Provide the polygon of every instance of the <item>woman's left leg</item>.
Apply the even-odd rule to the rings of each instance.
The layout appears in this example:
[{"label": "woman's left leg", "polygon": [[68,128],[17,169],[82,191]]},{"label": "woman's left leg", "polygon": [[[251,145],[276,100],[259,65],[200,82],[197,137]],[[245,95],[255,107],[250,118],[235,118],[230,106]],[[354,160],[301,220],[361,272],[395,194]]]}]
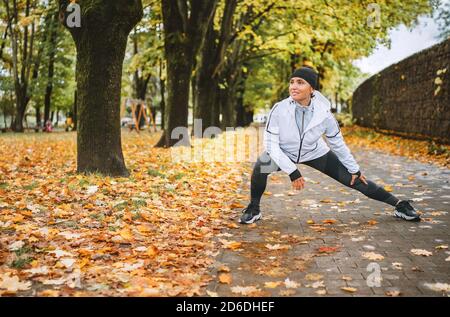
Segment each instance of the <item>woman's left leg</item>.
[{"label": "woman's left leg", "polygon": [[400,200],[388,192],[383,188],[371,181],[367,180],[368,185],[364,184],[360,179],[356,179],[354,185],[350,186],[352,176],[334,153],[330,150],[327,154],[319,158],[303,163],[304,164],[314,168],[331,177],[346,186],[359,191],[368,197],[391,205],[395,207]]}]

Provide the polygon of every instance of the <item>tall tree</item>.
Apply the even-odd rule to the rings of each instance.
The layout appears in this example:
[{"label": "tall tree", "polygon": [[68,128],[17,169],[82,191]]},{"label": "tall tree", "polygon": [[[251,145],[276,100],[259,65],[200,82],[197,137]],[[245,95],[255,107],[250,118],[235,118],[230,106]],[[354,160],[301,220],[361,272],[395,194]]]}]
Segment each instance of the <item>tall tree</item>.
[{"label": "tall tree", "polygon": [[51,100],[53,89],[55,59],[58,39],[58,25],[59,27],[58,18],[58,12],[56,9],[56,13],[51,14],[50,22],[48,27],[49,29],[49,36],[47,55],[48,59],[47,80],[45,91],[44,104],[44,124],[49,118],[51,104]]},{"label": "tall tree", "polygon": [[[136,98],[148,101],[154,118],[158,107],[163,114],[164,110],[164,80],[165,72],[163,68],[165,63],[164,54],[163,24],[162,19],[161,5],[160,1],[143,0],[144,10],[144,15],[142,20],[134,29],[131,42],[128,47],[126,55],[126,70],[124,73],[124,89],[122,96],[131,95]],[[162,120],[162,130],[164,120]],[[155,36],[149,36],[150,33]]]},{"label": "tall tree", "polygon": [[[31,98],[29,94],[29,88],[32,71],[34,65],[33,61],[35,57],[34,43],[36,34],[36,30],[35,19],[31,16],[32,12],[36,5],[35,1],[28,0],[24,1],[16,0],[11,1],[3,0],[5,6],[7,21],[9,21],[9,26],[12,51],[12,56],[11,61],[13,73],[15,97],[16,97],[16,110],[14,123],[12,129],[17,132],[24,132],[23,120],[27,106]],[[34,74],[37,76],[36,68]]]},{"label": "tall tree", "polygon": [[243,65],[248,63],[249,55],[254,55],[249,58],[255,58],[255,51],[259,54],[264,51],[261,38],[257,33],[262,25],[266,22],[268,16],[273,12],[276,7],[276,1],[266,0],[261,0],[257,1],[249,1],[244,4],[245,11],[241,9],[234,26],[238,31],[232,34],[229,44],[228,57],[221,63],[220,76],[222,80],[220,94],[220,109],[222,116],[221,126],[223,130],[227,127],[235,127],[238,121],[237,115],[243,115],[244,110],[241,97],[245,91],[245,82],[249,76],[246,74],[247,68]]},{"label": "tall tree", "polygon": [[[217,6],[218,0],[162,0],[162,11],[164,27],[165,43],[165,54],[167,62],[167,89],[168,93],[165,114],[165,129],[161,138],[156,146],[161,147],[172,146],[179,142],[176,138],[172,138],[172,131],[178,127],[185,127],[187,132],[190,81],[193,69],[194,61],[203,43],[206,32],[210,21]],[[189,140],[183,140],[183,144],[189,144]]]},{"label": "tall tree", "polygon": [[99,172],[106,175],[119,176],[128,176],[129,174],[124,161],[121,143],[120,114],[120,101],[122,70],[128,36],[132,29],[142,19],[143,11],[141,0],[79,0],[81,26],[72,25],[69,20],[77,12],[76,8],[71,11],[69,4],[73,7],[69,0],[59,0],[62,21],[71,33],[77,49],[77,65],[76,69],[78,130],[77,137],[77,169],[79,173],[94,172]]},{"label": "tall tree", "polygon": [[219,74],[225,58],[225,54],[231,39],[233,23],[233,19],[237,5],[237,0],[226,0],[221,18],[220,26],[220,30],[216,30],[214,18],[209,22],[205,43],[201,51],[199,64],[197,73],[196,92],[194,118],[202,120],[202,127],[203,131],[210,126],[218,126],[220,111],[217,95],[219,94]]},{"label": "tall tree", "polygon": [[[235,118],[234,104],[237,100],[236,96],[237,92],[236,86],[241,80],[238,62],[243,48],[242,42],[248,33],[252,33],[254,28],[258,28],[265,15],[268,15],[275,6],[276,1],[266,0],[249,0],[240,2],[233,0],[223,0],[214,20],[210,24],[207,32],[205,44],[201,52],[196,88],[197,98],[196,97],[195,117],[202,119],[204,129],[211,125],[216,126],[234,126]],[[219,118],[222,113],[222,124]],[[239,92],[244,88],[242,84]]]},{"label": "tall tree", "polygon": [[[151,77],[151,73],[147,71],[143,68],[141,64],[135,68],[133,76],[133,83],[134,97],[141,100],[145,101],[148,85]],[[136,31],[133,35],[133,53],[136,57],[139,53],[139,44],[138,35]]]}]

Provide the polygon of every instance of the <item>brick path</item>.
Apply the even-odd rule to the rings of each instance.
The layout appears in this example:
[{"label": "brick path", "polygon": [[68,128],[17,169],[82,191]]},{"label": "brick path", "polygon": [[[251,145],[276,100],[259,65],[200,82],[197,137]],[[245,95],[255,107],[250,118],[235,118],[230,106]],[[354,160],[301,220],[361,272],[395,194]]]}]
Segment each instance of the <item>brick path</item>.
[{"label": "brick path", "polygon": [[[448,225],[450,218],[450,170],[396,156],[359,149],[351,149],[367,177],[381,185],[390,186],[397,197],[413,199],[416,207],[422,214],[424,221],[416,224],[392,217],[393,207],[368,199],[360,193],[345,187],[328,177],[304,165],[299,165],[307,181],[305,190],[294,192],[290,187],[289,178],[281,171],[270,176],[267,189],[272,195],[264,195],[261,204],[263,219],[254,225],[241,225],[234,229],[224,229],[217,239],[241,242],[241,247],[236,250],[223,248],[214,266],[215,280],[207,288],[221,296],[371,296],[376,295],[423,296],[441,296],[450,294],[448,287],[450,280],[450,251],[445,248],[449,243],[450,233]],[[230,285],[218,282],[219,269],[224,266],[229,268],[232,279]],[[253,286],[257,288],[256,292],[236,293],[236,286],[246,287]],[[249,175],[253,166],[249,166],[247,178],[242,194],[248,197],[249,189]],[[412,253],[413,248],[432,252],[431,256],[416,255]],[[237,222],[241,211],[236,209],[232,219]],[[439,291],[435,287],[448,289]],[[248,200],[241,201],[245,206]]]}]

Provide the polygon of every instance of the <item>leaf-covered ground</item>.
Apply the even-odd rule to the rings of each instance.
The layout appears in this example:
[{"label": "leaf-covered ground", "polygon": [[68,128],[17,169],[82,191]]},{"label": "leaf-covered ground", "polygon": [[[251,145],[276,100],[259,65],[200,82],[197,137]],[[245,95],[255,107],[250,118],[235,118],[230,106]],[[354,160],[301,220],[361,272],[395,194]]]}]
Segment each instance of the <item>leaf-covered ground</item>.
[{"label": "leaf-covered ground", "polygon": [[[305,205],[302,215],[303,224],[308,230],[299,231],[290,204],[274,205],[270,212],[286,217],[287,231],[281,221],[266,221],[261,225],[242,228],[237,224],[237,219],[248,198],[248,179],[252,164],[238,160],[223,160],[238,153],[236,148],[224,149],[222,141],[229,133],[216,139],[194,143],[192,154],[202,147],[210,159],[214,152],[223,162],[203,162],[194,155],[195,160],[176,162],[172,156],[172,149],[153,148],[160,134],[123,132],[123,146],[126,163],[131,173],[130,178],[109,178],[94,174],[85,176],[76,174],[76,135],[71,133],[0,135],[0,296],[129,296],[268,295],[295,296],[305,294],[311,288],[313,295],[328,295],[331,291],[322,271],[318,269],[310,272],[306,270],[312,261],[346,251],[339,243],[326,243],[317,235],[347,219],[338,220],[330,213],[323,219],[315,219],[313,204],[328,206],[345,193],[337,187],[333,197],[317,192],[316,203],[306,194],[319,188],[310,188],[300,193],[289,191],[286,177],[272,176],[271,181],[286,187],[284,191],[263,196],[273,198],[275,203],[301,195],[301,204]],[[352,147],[373,149],[448,166],[448,147],[432,146],[426,142],[387,136],[360,128],[345,128],[345,138]],[[347,274],[325,273],[343,281],[335,283],[339,294],[343,292],[361,294],[361,287],[349,282]],[[245,283],[237,277],[257,265],[257,276],[273,277],[261,283]],[[412,165],[407,170],[404,188],[410,188],[424,173],[417,174]],[[412,253],[422,256],[437,245],[409,246]],[[376,261],[380,260],[379,250],[363,247],[365,259]],[[295,259],[279,257],[266,259],[267,255],[295,251]],[[370,229],[389,218],[375,219],[361,221]],[[258,228],[264,229],[262,234],[270,236],[263,241],[250,242],[253,235],[258,235]],[[402,166],[394,163],[391,178],[399,177],[397,171],[403,172]],[[360,214],[366,207],[356,204],[350,216]],[[341,202],[325,213],[345,210]],[[386,190],[398,190],[395,183],[384,183]],[[288,276],[291,271],[303,272],[304,276]],[[229,286],[229,291],[222,291],[213,285]],[[409,233],[411,226],[398,224]],[[243,249],[246,261],[238,258]],[[405,263],[404,257],[392,263]],[[446,247],[444,239],[438,245]]]},{"label": "leaf-covered ground", "polygon": [[95,174],[84,176],[76,174],[76,135],[72,133],[10,135],[0,136],[0,294],[42,296],[150,296],[203,295],[201,288],[210,281],[208,269],[219,246],[211,240],[217,231],[227,226],[238,227],[227,218],[238,188],[241,184],[242,166],[237,163],[204,163],[174,162],[171,158],[171,150],[153,148],[160,135],[145,133],[138,134],[125,132],[123,136],[124,154],[131,178],[104,178]]}]

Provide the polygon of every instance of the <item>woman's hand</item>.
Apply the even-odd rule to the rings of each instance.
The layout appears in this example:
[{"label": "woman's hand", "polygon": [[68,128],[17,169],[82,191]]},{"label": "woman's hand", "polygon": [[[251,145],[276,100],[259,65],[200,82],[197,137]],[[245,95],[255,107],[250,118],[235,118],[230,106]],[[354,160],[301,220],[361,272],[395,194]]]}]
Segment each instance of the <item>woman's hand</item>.
[{"label": "woman's hand", "polygon": [[293,181],[292,180],[292,185],[293,189],[298,190],[300,190],[304,188],[305,186],[305,182],[303,177],[301,177],[297,179]]},{"label": "woman's hand", "polygon": [[363,174],[359,173],[355,174],[352,174],[352,177],[350,185],[353,186],[355,182],[355,180],[359,178],[364,184],[368,185],[367,180]]}]

